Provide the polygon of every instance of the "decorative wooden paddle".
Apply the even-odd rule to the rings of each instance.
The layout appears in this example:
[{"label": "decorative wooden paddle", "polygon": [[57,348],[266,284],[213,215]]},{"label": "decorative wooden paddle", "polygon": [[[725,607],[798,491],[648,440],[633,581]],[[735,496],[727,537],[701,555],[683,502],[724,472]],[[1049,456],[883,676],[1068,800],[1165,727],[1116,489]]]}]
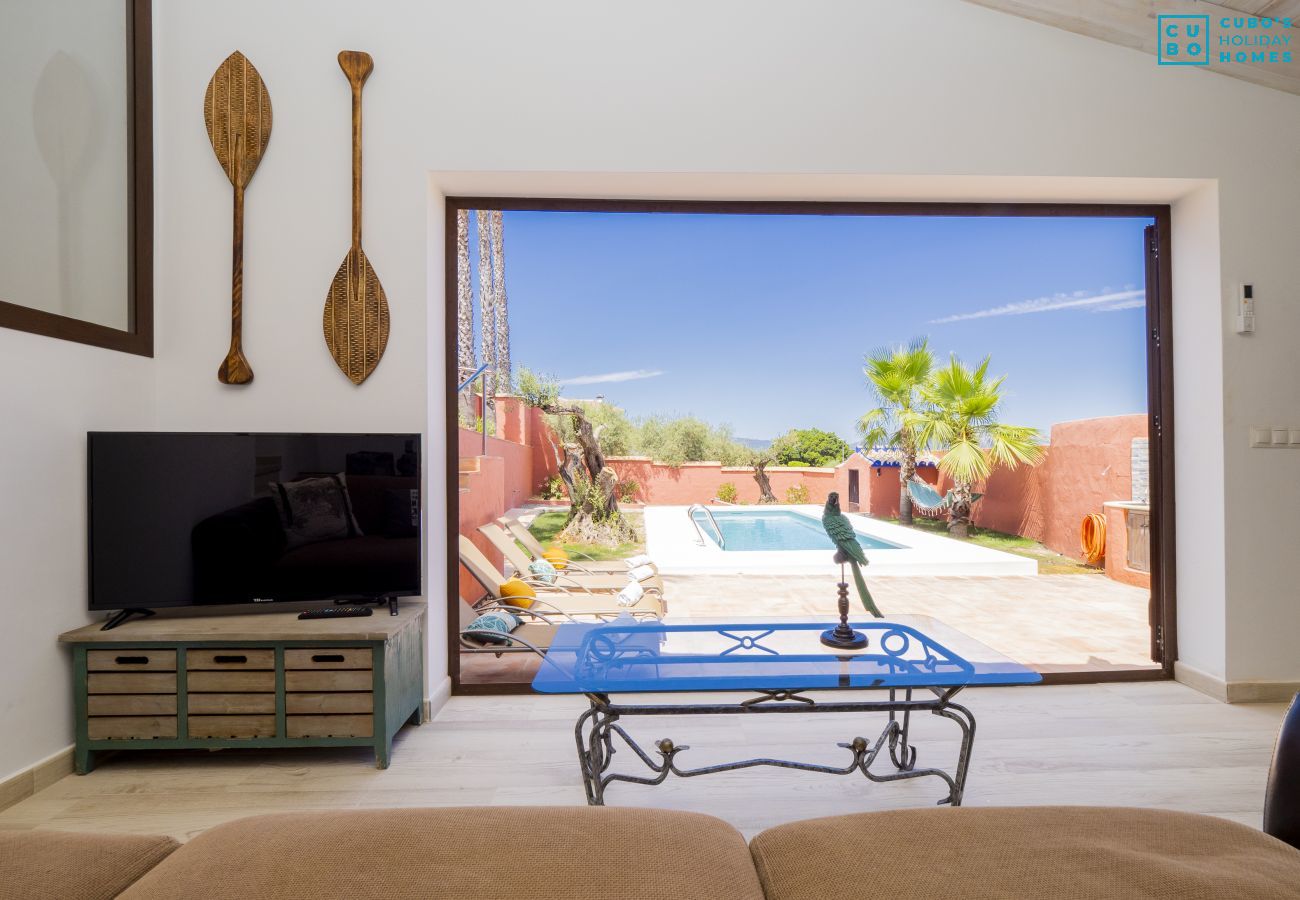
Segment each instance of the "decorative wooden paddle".
[{"label": "decorative wooden paddle", "polygon": [[258,72],[242,53],[235,51],[219,66],[209,83],[205,97],[204,115],[206,128],[216,156],[234,187],[232,278],[232,328],[230,348],[218,371],[218,380],[227,384],[243,384],[253,381],[253,372],[242,350],[242,284],[244,192],[265,152],[271,132],[271,108],[269,94]]},{"label": "decorative wooden paddle", "polygon": [[351,86],[352,110],[352,234],[351,247],[333,279],[324,308],[323,327],[327,347],[340,369],[355,384],[361,384],[376,368],[385,350],[389,334],[389,310],[384,290],[362,248],[362,87],[373,69],[373,60],[368,53],[347,50],[339,52],[338,61]]}]

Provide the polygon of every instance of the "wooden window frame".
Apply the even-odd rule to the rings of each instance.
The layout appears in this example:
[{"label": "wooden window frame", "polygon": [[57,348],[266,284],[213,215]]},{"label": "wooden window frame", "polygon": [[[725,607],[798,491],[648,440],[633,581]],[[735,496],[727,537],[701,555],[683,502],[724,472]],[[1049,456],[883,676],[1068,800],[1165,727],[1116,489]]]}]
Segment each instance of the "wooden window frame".
[{"label": "wooden window frame", "polygon": [[128,139],[127,160],[128,196],[128,259],[127,282],[128,324],[125,330],[0,300],[0,326],[26,332],[147,357],[154,355],[153,274],[152,18],[152,0],[124,0],[127,29],[127,81]]},{"label": "wooden window frame", "polygon": [[1155,243],[1142,249],[1148,266],[1148,283],[1157,287],[1146,295],[1146,323],[1148,383],[1148,431],[1150,444],[1151,572],[1151,624],[1164,638],[1159,667],[1044,674],[1043,683],[1091,683],[1171,679],[1177,657],[1174,490],[1174,416],[1172,318],[1171,208],[1168,204],[929,202],[633,200],[600,199],[450,196],[445,197],[444,269],[444,304],[446,432],[447,630],[448,666],[453,695],[531,693],[528,684],[461,684],[460,675],[459,559],[455,537],[459,532],[458,427],[456,392],[457,383],[457,213],[462,210],[708,214],[990,217],[1135,218],[1152,220]]}]

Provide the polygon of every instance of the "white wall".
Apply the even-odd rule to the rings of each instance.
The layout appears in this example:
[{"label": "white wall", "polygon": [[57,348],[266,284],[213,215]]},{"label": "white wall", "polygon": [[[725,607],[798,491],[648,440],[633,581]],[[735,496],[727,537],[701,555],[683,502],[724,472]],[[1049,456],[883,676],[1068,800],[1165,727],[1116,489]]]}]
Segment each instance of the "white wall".
[{"label": "white wall", "polygon": [[[1151,57],[952,0],[794,4],[777,0],[612,4],[589,0],[478,2],[300,0],[155,3],[157,362],[149,363],[0,332],[9,371],[4,402],[40,425],[26,450],[32,472],[4,474],[30,503],[37,478],[62,486],[79,474],[80,430],[90,422],[119,427],[152,417],[159,428],[424,429],[431,470],[429,583],[436,618],[443,573],[440,494],[442,376],[440,188],[545,194],[592,189],[647,196],[973,196],[1056,199],[1174,198],[1180,638],[1184,662],[1219,678],[1300,680],[1300,605],[1290,572],[1297,535],[1289,513],[1300,504],[1300,454],[1245,449],[1248,423],[1300,423],[1300,357],[1288,343],[1300,330],[1300,255],[1293,250],[1300,219],[1300,99],[1205,72],[1157,67]],[[393,333],[385,360],[364,387],[352,387],[333,366],[320,337],[320,306],[348,241],[348,93],[334,56],[342,48],[369,50],[377,64],[366,90],[366,247],[392,305]],[[227,344],[230,191],[203,133],[201,102],[211,72],[234,48],[244,51],[266,79],[276,116],[270,147],[247,195],[245,344],[257,378],[247,389],[220,386],[214,376]],[[35,589],[61,596],[46,619],[10,625],[0,640],[33,660],[50,634],[81,621],[80,488],[32,529],[6,519],[0,538],[22,609]],[[59,708],[18,750],[0,749],[0,773],[67,743],[67,710]],[[1260,332],[1249,339],[1229,334],[1226,287],[1243,278],[1257,285]],[[442,670],[440,623],[434,622],[432,691]],[[30,691],[0,685],[8,710]],[[561,173],[661,173],[591,179]],[[24,393],[54,385],[39,401]]]},{"label": "white wall", "polygon": [[73,734],[70,653],[56,644],[57,634],[91,621],[86,609],[85,520],[86,430],[152,428],[154,375],[148,359],[0,328],[0,502],[0,608],[6,613],[0,636],[0,781],[71,744]]},{"label": "white wall", "polygon": [[[1178,376],[1180,635],[1185,663],[1223,678],[1300,679],[1300,658],[1291,651],[1300,615],[1287,564],[1296,535],[1286,513],[1300,501],[1299,454],[1245,450],[1245,426],[1251,421],[1300,423],[1297,355],[1285,344],[1300,323],[1291,285],[1300,285],[1300,260],[1291,248],[1300,218],[1300,99],[1202,71],[1159,68],[1151,57],[959,2],[669,2],[627,5],[589,1],[464,3],[379,0],[358,8],[345,0],[207,3],[173,0],[156,10],[161,424],[221,427],[417,427],[432,421],[431,462],[441,448],[441,284],[438,200],[427,208],[429,172],[479,173],[463,182],[547,194],[564,173],[717,173],[712,193],[727,194],[743,173],[771,173],[770,194],[800,186],[787,175],[911,175],[911,184],[943,184],[936,176],[1040,176],[1042,193],[1068,189],[1056,175],[1200,178],[1175,205],[1175,365]],[[203,135],[199,105],[210,71],[235,47],[244,51],[266,78],[275,110],[275,133],[248,198],[247,346],[259,379],[248,392],[220,388],[211,374],[223,351],[227,190]],[[333,371],[316,329],[319,306],[347,237],[347,93],[333,57],[342,48],[366,49],[377,63],[366,91],[366,246],[393,304],[394,338],[388,357],[368,384],[355,390]],[[1258,285],[1260,333],[1248,340],[1225,332],[1224,286],[1244,277]],[[649,192],[703,195],[699,180],[663,178]],[[438,546],[429,562],[432,593],[444,582]]]}]

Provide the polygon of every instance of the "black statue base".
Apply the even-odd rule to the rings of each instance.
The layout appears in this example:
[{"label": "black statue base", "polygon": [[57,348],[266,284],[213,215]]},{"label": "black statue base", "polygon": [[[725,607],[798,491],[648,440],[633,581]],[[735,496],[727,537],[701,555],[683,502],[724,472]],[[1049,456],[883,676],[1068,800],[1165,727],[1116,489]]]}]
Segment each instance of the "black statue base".
[{"label": "black statue base", "polygon": [[851,628],[848,623],[848,613],[849,603],[847,582],[842,580],[838,585],[838,593],[837,600],[840,622],[835,628],[822,632],[819,639],[823,645],[838,649],[860,649],[866,647],[868,643],[866,635]]},{"label": "black statue base", "polygon": [[868,643],[867,637],[862,633],[845,626],[838,626],[834,629],[830,629],[821,633],[820,640],[823,645],[838,649],[860,649],[866,647]]}]

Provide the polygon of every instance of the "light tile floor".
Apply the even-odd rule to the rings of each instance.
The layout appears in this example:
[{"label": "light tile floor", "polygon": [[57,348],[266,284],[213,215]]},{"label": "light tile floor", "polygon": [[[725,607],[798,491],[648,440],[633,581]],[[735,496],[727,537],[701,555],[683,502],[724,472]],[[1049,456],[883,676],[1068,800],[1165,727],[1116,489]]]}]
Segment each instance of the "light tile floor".
[{"label": "light tile floor", "polygon": [[[1154,666],[1149,655],[1148,592],[1098,575],[1040,575],[1021,577],[883,577],[868,580],[877,604],[885,614],[922,614],[932,616],[1020,662],[1044,672],[1102,671]],[[826,616],[836,613],[836,576],[799,575],[696,575],[665,576],[665,593],[673,619]],[[498,658],[481,654],[463,661],[462,677],[467,683],[530,681],[538,661],[529,653]],[[854,610],[862,611],[854,597]]]}]

